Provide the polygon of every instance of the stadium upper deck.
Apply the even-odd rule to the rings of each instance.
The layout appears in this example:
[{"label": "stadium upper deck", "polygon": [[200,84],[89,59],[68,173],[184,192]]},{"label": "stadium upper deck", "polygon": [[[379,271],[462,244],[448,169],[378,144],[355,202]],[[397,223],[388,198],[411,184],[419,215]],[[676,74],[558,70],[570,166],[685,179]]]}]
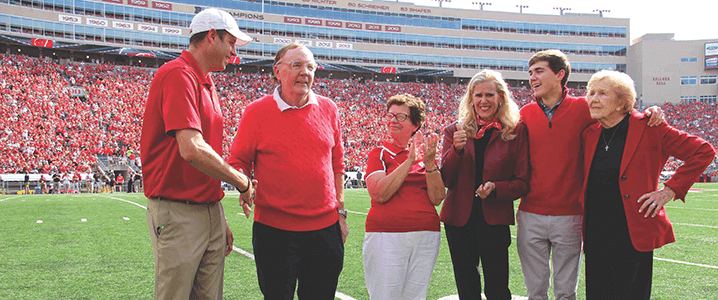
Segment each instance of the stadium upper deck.
[{"label": "stadium upper deck", "polygon": [[141,0],[0,0],[0,34],[5,36],[3,43],[21,43],[85,51],[160,57],[166,59],[176,56],[188,43],[188,26],[194,14],[209,6],[220,7],[230,12],[237,20],[241,28],[252,36],[256,42],[238,50],[243,64],[265,66],[283,44],[296,41],[310,47],[320,63],[330,70],[380,74],[384,73],[420,76],[471,77],[480,68],[500,69],[508,80],[527,80],[527,60],[533,52],[545,49],[560,49],[569,55],[575,75],[570,76],[573,82],[586,82],[591,74],[602,69],[626,70],[629,19],[602,18],[597,15],[542,15],[419,6],[407,3],[396,2],[345,0],[287,0],[279,1],[245,0],[240,1],[200,0],[163,1]]}]

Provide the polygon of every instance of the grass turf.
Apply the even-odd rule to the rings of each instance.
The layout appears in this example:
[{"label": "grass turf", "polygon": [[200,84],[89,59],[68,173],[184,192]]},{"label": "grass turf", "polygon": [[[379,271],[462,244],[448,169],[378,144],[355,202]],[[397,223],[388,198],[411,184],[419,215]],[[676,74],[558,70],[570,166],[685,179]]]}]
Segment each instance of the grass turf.
[{"label": "grass turf", "polygon": [[[145,210],[131,202],[144,206],[147,200],[140,194],[115,193],[111,194],[0,196],[0,209],[4,217],[0,220],[0,252],[3,258],[0,262],[0,299],[152,299],[154,285],[152,249],[146,225]],[[718,183],[694,185],[694,189],[705,189],[689,193],[686,203],[670,202],[667,206],[668,215],[674,224],[677,241],[655,251],[652,299],[718,299],[718,242]],[[356,299],[369,299],[363,281],[362,250],[365,217],[371,204],[366,190],[347,190],[345,198],[351,232],[346,244],[345,263],[337,290]],[[257,283],[254,261],[235,251],[227,258],[224,285],[224,299],[262,299]],[[442,244],[432,278],[427,299],[438,299],[456,293],[449,252],[442,232]],[[236,193],[227,195],[223,203],[235,240],[234,245],[251,253],[251,221],[241,216]],[[526,296],[514,239],[510,248],[510,287],[513,294]],[[578,299],[584,299],[584,278],[581,274],[578,292]],[[700,266],[662,260],[667,259],[705,265]]]}]

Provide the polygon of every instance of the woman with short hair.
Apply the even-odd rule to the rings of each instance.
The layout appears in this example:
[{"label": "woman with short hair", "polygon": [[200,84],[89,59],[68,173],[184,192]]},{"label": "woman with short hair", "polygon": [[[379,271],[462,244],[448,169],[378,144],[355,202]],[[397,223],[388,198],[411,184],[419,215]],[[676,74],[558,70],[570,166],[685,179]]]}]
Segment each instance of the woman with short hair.
[{"label": "woman with short hair", "polygon": [[424,139],[419,131],[425,120],[425,105],[422,100],[411,95],[404,94],[390,97],[386,104],[386,112],[383,116],[390,139],[382,142],[381,146],[375,148],[368,154],[366,182],[372,205],[366,220],[366,231],[363,248],[363,258],[365,274],[365,282],[371,299],[425,299],[433,269],[438,255],[440,240],[440,221],[435,207],[441,203],[445,196],[445,188],[436,161],[436,148],[439,138],[434,132]]},{"label": "woman with short hair", "polygon": [[[647,126],[648,118],[633,108],[636,96],[633,80],[627,74],[615,71],[602,71],[593,75],[588,84],[587,98],[591,116],[599,122],[586,128],[583,133],[584,151],[584,183],[580,201],[585,212],[584,225],[584,244],[587,299],[650,299],[652,279],[653,250],[676,240],[664,206],[671,198],[684,200],[689,189],[715,156],[715,149],[705,140],[678,130],[665,123],[655,127]],[[659,176],[669,156],[673,156],[685,162],[665,184],[663,188],[658,188]]]}]

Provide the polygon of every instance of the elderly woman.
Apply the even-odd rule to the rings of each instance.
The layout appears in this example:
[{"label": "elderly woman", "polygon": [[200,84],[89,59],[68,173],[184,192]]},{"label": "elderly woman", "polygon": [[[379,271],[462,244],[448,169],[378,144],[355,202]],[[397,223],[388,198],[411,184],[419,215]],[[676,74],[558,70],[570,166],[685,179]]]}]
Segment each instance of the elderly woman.
[{"label": "elderly woman", "polygon": [[[685,199],[687,191],[712,160],[715,154],[713,147],[701,138],[682,132],[664,123],[655,127],[647,127],[648,118],[633,109],[636,95],[632,79],[626,74],[614,71],[602,71],[593,75],[589,81],[587,98],[592,118],[599,121],[583,131],[585,184],[580,199],[585,211],[584,228],[584,243],[586,274],[586,299],[649,299],[651,290],[653,250],[675,240],[671,224],[663,206],[672,199]],[[658,189],[659,176],[669,156],[673,156],[685,162],[662,188]]]},{"label": "elderly woman", "polygon": [[366,182],[372,205],[366,220],[366,231],[363,248],[363,256],[366,285],[371,299],[425,299],[432,272],[438,255],[440,240],[440,221],[435,207],[441,203],[445,196],[445,188],[436,163],[436,148],[439,138],[435,133],[426,137],[423,148],[419,146],[422,138],[418,131],[425,120],[425,104],[418,98],[405,94],[389,98],[386,105],[387,111],[384,117],[390,140],[383,142],[381,146],[373,149],[368,156]]},{"label": "elderly woman", "polygon": [[509,226],[514,224],[513,201],[527,194],[529,190],[528,136],[526,126],[520,122],[519,112],[500,73],[489,70],[483,70],[472,77],[458,110],[458,122],[445,127],[444,134],[441,173],[448,191],[446,200],[441,211],[441,219],[445,224],[446,235],[452,260],[459,299],[481,299],[481,284],[477,266],[481,260],[485,285],[484,289],[487,299],[511,299],[511,293],[508,287],[509,267],[508,248],[511,243]]}]

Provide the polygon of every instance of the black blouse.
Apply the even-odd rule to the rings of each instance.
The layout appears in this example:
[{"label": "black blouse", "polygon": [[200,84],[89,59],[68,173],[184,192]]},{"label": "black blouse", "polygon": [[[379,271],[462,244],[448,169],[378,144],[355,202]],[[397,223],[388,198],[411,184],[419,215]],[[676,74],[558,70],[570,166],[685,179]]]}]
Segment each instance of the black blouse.
[{"label": "black blouse", "polygon": [[619,183],[621,161],[627,136],[629,115],[627,115],[620,123],[611,128],[604,128],[601,133],[602,137],[598,141],[589,174],[585,204],[585,240],[584,249],[587,254],[592,251],[621,251],[633,249],[629,235],[626,217],[620,190]]}]

